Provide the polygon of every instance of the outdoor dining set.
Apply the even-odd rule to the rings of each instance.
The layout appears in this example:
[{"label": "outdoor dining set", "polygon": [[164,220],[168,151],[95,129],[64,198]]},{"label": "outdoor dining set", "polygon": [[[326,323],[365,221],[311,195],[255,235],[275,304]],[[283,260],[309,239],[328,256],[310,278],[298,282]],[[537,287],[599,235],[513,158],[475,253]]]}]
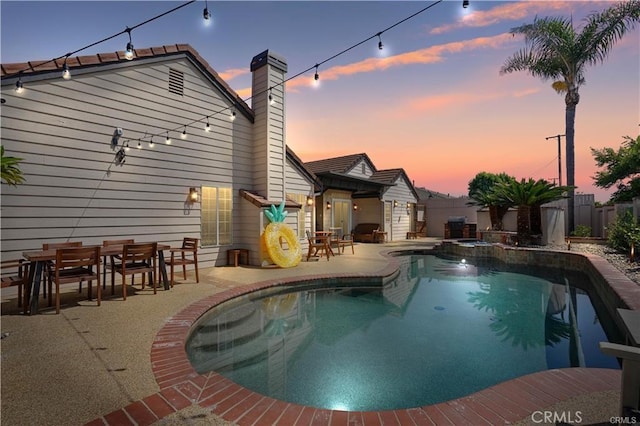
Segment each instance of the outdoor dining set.
[{"label": "outdoor dining set", "polygon": [[[116,275],[120,275],[122,280],[122,298],[126,301],[127,293],[126,279],[130,276],[133,287],[135,275],[140,275],[142,290],[147,285],[157,292],[157,283],[161,278],[164,290],[168,290],[174,285],[174,272],[176,267],[182,267],[184,280],[187,265],[193,265],[196,279],[199,283],[197,254],[198,248],[198,238],[184,237],[181,247],[172,247],[166,244],[155,242],[137,242],[133,239],[113,240],[105,240],[102,245],[83,245],[82,241],[77,241],[54,243],[44,243],[41,250],[27,251],[22,253],[23,259],[2,260],[2,287],[18,286],[18,306],[23,308],[24,314],[33,314],[38,312],[40,291],[50,307],[55,303],[56,314],[60,312],[61,296],[60,285],[77,282],[81,291],[83,282],[88,282],[87,295],[89,301],[93,299],[92,283],[96,281],[96,302],[100,307],[102,296],[102,291],[106,289],[107,271],[111,272],[111,295],[115,295],[115,285]],[[171,252],[168,260],[164,257],[164,250]],[[169,277],[166,268],[167,263],[171,269]]]},{"label": "outdoor dining set", "polygon": [[331,255],[332,256],[336,255],[333,249],[335,247],[339,253],[344,253],[345,247],[350,246],[354,255],[353,234],[342,235],[342,228],[330,228],[330,231],[316,231],[313,233],[307,231],[308,248],[307,261],[313,256],[323,257],[325,255],[328,261]]}]

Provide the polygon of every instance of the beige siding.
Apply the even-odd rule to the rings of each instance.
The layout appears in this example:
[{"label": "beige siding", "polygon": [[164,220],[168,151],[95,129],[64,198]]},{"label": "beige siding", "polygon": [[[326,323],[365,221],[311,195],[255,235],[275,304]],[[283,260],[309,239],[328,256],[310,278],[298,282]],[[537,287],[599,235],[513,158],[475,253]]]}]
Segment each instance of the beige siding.
[{"label": "beige siding", "polygon": [[[266,65],[253,72],[253,86],[254,96],[252,100],[252,107],[256,113],[255,130],[254,159],[253,166],[254,170],[255,188],[268,199],[282,199],[284,195],[284,172],[286,151],[285,147],[284,102],[284,93],[282,85],[284,74],[270,65]],[[272,88],[271,92],[275,102],[271,105],[268,100],[269,88]]]},{"label": "beige siding", "polygon": [[[302,195],[304,200],[308,196],[313,195],[314,186],[287,161],[285,169],[286,173],[285,184],[286,188],[285,189],[287,194],[293,193]],[[313,231],[315,227],[314,220],[314,206],[308,206],[303,202],[302,211],[305,217],[305,227],[304,231]],[[308,247],[308,243],[305,237],[301,242],[303,246],[303,251],[306,251]],[[297,214],[297,211],[292,211],[292,214]],[[297,230],[298,224],[296,223],[295,229]]]},{"label": "beige siding", "polygon": [[[349,172],[348,170],[348,175],[356,177],[364,178],[368,178],[372,176],[373,172],[373,171],[368,165],[365,161],[359,161]],[[363,171],[363,167],[364,169],[364,174]]]},{"label": "beige siding", "polygon": [[[90,73],[75,73],[70,81],[59,79],[27,82],[24,93],[17,95],[11,86],[3,86],[2,95],[7,101],[2,108],[2,143],[9,155],[25,158],[22,167],[27,182],[15,188],[2,184],[2,258],[20,257],[21,251],[38,248],[45,242],[81,240],[88,244],[123,237],[178,245],[184,236],[200,236],[200,204],[186,204],[189,187],[222,186],[234,188],[234,210],[239,209],[238,189],[252,189],[253,130],[251,122],[239,112],[234,123],[228,119],[229,113],[212,114],[230,106],[229,102],[198,70],[187,58],[174,58],[167,62],[155,60],[147,64],[137,61],[106,71]],[[109,145],[115,127],[122,127],[125,133],[119,142],[130,141],[125,166],[110,165],[115,156]],[[201,250],[200,257],[204,267],[224,263],[225,247],[208,247]],[[184,97],[168,92],[169,67],[184,72]],[[149,148],[148,139],[142,142],[143,150],[135,149],[139,139],[146,133],[156,134],[154,148]],[[169,133],[173,144],[165,145],[166,129],[177,129]],[[209,134],[203,130],[207,114],[212,128]],[[187,122],[188,139],[182,140],[179,136]],[[245,225],[246,218],[240,216],[234,228]]]},{"label": "beige siding", "polygon": [[[388,239],[394,241],[401,240],[406,238],[406,234],[410,229],[410,216],[407,212],[407,203],[416,203],[417,200],[404,178],[400,177],[394,183],[395,185],[390,187],[385,193],[383,197],[383,201],[389,201],[393,204],[397,200],[397,207],[392,207],[392,212],[391,223],[386,225],[385,229]],[[390,224],[390,229],[388,228]]]}]

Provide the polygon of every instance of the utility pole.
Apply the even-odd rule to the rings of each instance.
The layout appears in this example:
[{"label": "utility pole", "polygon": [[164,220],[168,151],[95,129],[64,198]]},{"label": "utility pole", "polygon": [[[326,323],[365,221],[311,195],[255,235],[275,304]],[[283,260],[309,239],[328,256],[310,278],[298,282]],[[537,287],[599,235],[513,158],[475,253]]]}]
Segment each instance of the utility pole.
[{"label": "utility pole", "polygon": [[545,139],[547,140],[557,138],[558,148],[558,182],[559,182],[558,186],[562,186],[562,180],[561,153],[561,137],[562,137],[566,136],[563,134],[558,134],[558,135],[546,137]]}]

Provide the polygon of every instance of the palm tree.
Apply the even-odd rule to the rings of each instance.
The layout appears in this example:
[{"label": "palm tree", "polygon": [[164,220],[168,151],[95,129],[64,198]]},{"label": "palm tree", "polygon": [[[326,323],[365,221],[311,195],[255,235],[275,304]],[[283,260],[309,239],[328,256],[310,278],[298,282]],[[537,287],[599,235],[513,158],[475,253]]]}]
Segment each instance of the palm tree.
[{"label": "palm tree", "polygon": [[500,70],[500,75],[517,71],[526,71],[535,77],[553,81],[553,88],[560,93],[565,93],[565,125],[567,185],[572,188],[568,195],[568,232],[574,231],[574,203],[575,167],[574,128],[576,107],[580,100],[579,89],[585,82],[586,66],[604,62],[613,45],[640,20],[640,0],[632,0],[617,4],[599,13],[594,13],[586,18],[585,24],[579,32],[573,27],[572,19],[562,18],[536,18],[533,23],[511,29],[512,34],[524,34],[526,47],[517,52],[507,60]]},{"label": "palm tree", "polygon": [[504,173],[496,174],[485,172],[480,172],[468,183],[469,195],[471,200],[467,205],[474,205],[483,207],[487,207],[489,211],[492,230],[503,230],[503,225],[502,220],[505,215],[512,206],[508,200],[502,198],[494,190],[495,185],[499,182],[515,181],[515,178]]},{"label": "palm tree", "polygon": [[566,194],[572,189],[566,186],[557,186],[543,179],[537,180],[530,178],[526,181],[524,178],[519,181],[514,180],[509,182],[503,182],[496,185],[495,191],[500,194],[499,196],[509,200],[512,204],[518,208],[517,215],[517,236],[520,243],[525,245],[530,244],[532,235],[541,233],[541,217],[540,210],[542,205],[566,197]]}]

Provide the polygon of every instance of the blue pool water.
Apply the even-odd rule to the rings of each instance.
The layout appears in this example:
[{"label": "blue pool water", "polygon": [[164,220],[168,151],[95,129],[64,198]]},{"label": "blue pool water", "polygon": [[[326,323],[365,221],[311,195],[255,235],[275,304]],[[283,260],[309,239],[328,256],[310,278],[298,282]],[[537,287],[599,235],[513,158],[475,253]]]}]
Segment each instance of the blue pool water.
[{"label": "blue pool water", "polygon": [[246,298],[214,308],[197,324],[187,344],[189,358],[198,372],[216,371],[243,386],[274,398],[299,404],[330,409],[355,410],[381,410],[406,408],[432,404],[464,396],[506,380],[541,370],[574,366],[619,368],[616,360],[600,353],[597,342],[609,340],[600,323],[611,323],[595,310],[586,292],[580,289],[586,277],[557,270],[537,270],[536,275],[511,270],[503,264],[476,265],[460,260],[450,260],[427,255],[400,257],[401,267],[397,277],[383,286],[309,288],[291,293],[278,289],[279,293]]}]

